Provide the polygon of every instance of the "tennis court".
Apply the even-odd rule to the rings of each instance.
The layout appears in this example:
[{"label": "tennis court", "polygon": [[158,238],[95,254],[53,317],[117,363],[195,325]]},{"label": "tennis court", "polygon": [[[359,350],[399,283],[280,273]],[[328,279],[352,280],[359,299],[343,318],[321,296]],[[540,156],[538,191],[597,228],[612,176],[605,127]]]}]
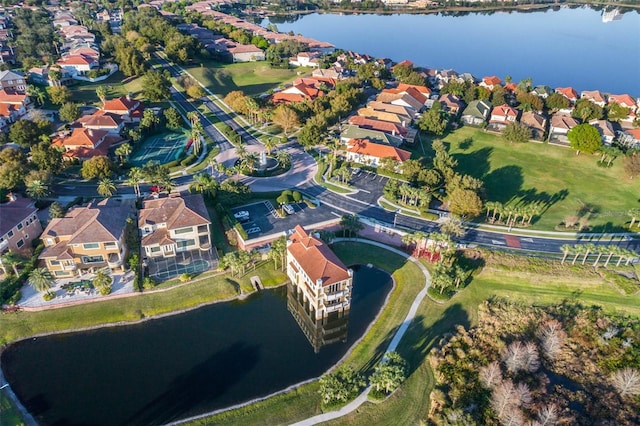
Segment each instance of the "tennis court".
[{"label": "tennis court", "polygon": [[133,166],[141,166],[150,161],[156,161],[161,164],[165,164],[171,161],[177,160],[185,149],[189,136],[185,133],[163,133],[163,134],[151,136],[143,141],[142,144],[133,154],[130,161]]}]

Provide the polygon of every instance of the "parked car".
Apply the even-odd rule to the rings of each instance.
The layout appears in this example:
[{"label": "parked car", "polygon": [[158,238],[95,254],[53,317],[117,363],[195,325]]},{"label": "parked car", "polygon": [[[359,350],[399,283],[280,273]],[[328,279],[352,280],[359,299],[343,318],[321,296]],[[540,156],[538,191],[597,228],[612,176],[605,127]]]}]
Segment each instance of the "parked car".
[{"label": "parked car", "polygon": [[288,204],[284,204],[282,207],[284,211],[288,214],[293,214],[295,213],[295,209],[290,205]]},{"label": "parked car", "polygon": [[249,217],[249,212],[247,211],[237,211],[239,212],[234,213],[234,217],[239,220],[244,219],[248,219]]}]

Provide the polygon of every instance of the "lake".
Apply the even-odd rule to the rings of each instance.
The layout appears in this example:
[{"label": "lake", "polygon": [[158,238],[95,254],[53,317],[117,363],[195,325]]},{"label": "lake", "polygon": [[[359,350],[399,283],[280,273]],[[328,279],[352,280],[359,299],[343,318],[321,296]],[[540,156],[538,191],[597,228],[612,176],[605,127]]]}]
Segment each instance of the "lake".
[{"label": "lake", "polygon": [[[331,43],[340,48],[378,57],[387,57],[397,62],[408,59],[418,66],[469,72],[480,78],[494,74],[503,79],[510,74],[515,82],[531,76],[534,83],[560,87],[571,86],[578,90],[600,90],[607,93],[627,93],[640,97],[640,14],[636,11],[625,12],[619,20],[603,23],[601,12],[587,7],[571,9],[564,7],[555,11],[551,9],[532,12],[496,12],[488,14],[471,13],[459,16],[398,14],[392,15],[361,14],[357,15],[317,14],[303,15],[294,22],[276,22],[279,31],[299,33],[305,36]],[[261,25],[266,25],[271,21],[265,20]]]},{"label": "lake", "polygon": [[233,405],[283,389],[291,385],[320,375],[337,362],[363,333],[382,305],[392,285],[390,275],[377,269],[356,266],[347,338],[323,347],[317,353],[287,308],[287,288],[283,287],[254,294],[245,300],[212,305],[185,313],[128,326],[103,328],[94,331],[63,334],[25,340],[9,346],[2,355],[2,369],[13,390],[40,424],[99,425],[161,424]]}]

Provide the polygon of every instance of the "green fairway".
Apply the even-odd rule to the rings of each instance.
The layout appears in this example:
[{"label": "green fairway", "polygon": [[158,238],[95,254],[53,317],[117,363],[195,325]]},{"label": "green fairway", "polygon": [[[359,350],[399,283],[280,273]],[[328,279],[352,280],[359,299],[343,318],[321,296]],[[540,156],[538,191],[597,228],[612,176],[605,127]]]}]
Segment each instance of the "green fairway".
[{"label": "green fairway", "polygon": [[266,62],[254,62],[227,64],[214,61],[203,61],[201,65],[193,66],[185,68],[190,74],[215,94],[223,96],[232,91],[239,90],[250,96],[259,95],[285,83],[291,82],[295,78],[310,74],[309,70],[305,68],[295,69],[274,69]]},{"label": "green fairway", "polygon": [[108,98],[116,98],[131,93],[133,97],[139,99],[142,91],[141,82],[141,78],[137,77],[125,77],[119,70],[107,79],[103,81],[95,83],[81,82],[70,87],[72,94],[72,101],[87,105],[92,105],[100,106],[100,101],[96,93],[96,88],[100,86],[109,87]]},{"label": "green fairway", "polygon": [[487,200],[514,204],[540,201],[548,206],[533,224],[534,229],[553,230],[568,215],[586,216],[593,232],[621,231],[623,225],[631,219],[625,213],[632,208],[639,208],[640,187],[636,181],[631,181],[625,176],[621,158],[616,159],[611,168],[598,167],[596,163],[599,157],[583,154],[576,156],[572,149],[537,143],[509,144],[499,136],[468,127],[463,127],[444,138],[445,143],[450,144],[450,153],[458,162],[458,171],[482,179],[485,183]]}]

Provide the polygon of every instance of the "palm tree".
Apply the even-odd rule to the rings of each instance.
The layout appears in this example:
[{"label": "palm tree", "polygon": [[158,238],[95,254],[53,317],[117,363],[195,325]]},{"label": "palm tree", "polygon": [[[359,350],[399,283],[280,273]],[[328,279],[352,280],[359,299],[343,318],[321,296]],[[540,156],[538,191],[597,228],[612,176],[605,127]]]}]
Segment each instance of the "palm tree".
[{"label": "palm tree", "polygon": [[93,284],[96,289],[103,295],[108,295],[111,291],[111,287],[113,280],[107,268],[104,268],[97,271],[93,280]]},{"label": "palm tree", "polygon": [[241,159],[243,159],[246,154],[247,156],[247,151],[245,146],[242,144],[240,144],[236,146],[236,152],[237,156]]},{"label": "palm tree", "polygon": [[633,228],[634,225],[636,221],[640,215],[640,209],[639,209],[633,208],[635,209],[630,209],[627,213],[627,215],[631,217],[631,223],[629,227],[630,229]]},{"label": "palm tree", "polygon": [[288,168],[291,163],[291,155],[287,152],[281,150],[277,152],[275,157],[276,159],[279,163],[282,168]]},{"label": "palm tree", "polygon": [[605,248],[607,248],[608,256],[606,261],[604,265],[605,269],[607,267],[613,255],[614,256],[618,251],[618,247],[611,245],[610,245]]},{"label": "palm tree", "polygon": [[416,248],[418,252],[417,255],[420,256],[421,252],[424,248],[424,246],[426,242],[429,237],[429,235],[424,232],[420,231],[417,231],[413,233],[414,241],[415,242],[417,247]]},{"label": "palm tree", "polygon": [[598,264],[603,254],[603,248],[602,246],[598,246],[598,255],[595,261],[592,266],[597,267]]},{"label": "palm tree", "polygon": [[358,216],[355,214],[346,214],[342,216],[340,221],[340,225],[344,230],[349,232],[349,239],[352,235],[354,232],[357,236],[358,231],[363,230],[364,226],[360,221]]},{"label": "palm tree", "polygon": [[463,268],[456,264],[453,268],[453,276],[456,288],[459,288],[459,285],[465,281],[467,277],[467,273]]},{"label": "palm tree", "polygon": [[636,252],[632,250],[626,250],[626,255],[627,257],[625,265],[630,265],[628,264],[638,256]]},{"label": "palm tree", "polygon": [[96,94],[102,103],[103,104],[104,104],[109,91],[109,87],[107,86],[101,85],[96,88]]},{"label": "palm tree", "polygon": [[271,155],[272,150],[276,148],[277,146],[277,141],[274,139],[276,138],[268,138],[263,142],[267,155]]},{"label": "palm tree", "polygon": [[529,206],[528,217],[527,225],[530,225],[532,220],[535,216],[539,215],[541,211],[541,207],[538,203],[534,203]]},{"label": "palm tree", "polygon": [[587,258],[591,252],[595,252],[597,249],[597,248],[594,244],[590,243],[589,243],[584,245],[584,257],[582,263],[582,265],[584,265],[586,261]]},{"label": "palm tree", "polygon": [[412,233],[409,232],[403,235],[402,234],[401,240],[402,244],[406,246],[408,248],[415,242],[415,238],[413,233]]},{"label": "palm tree", "polygon": [[575,256],[572,262],[572,265],[574,265],[578,258],[580,254],[584,253],[584,246],[579,244],[577,244],[573,246],[573,251],[574,249]]},{"label": "palm tree", "polygon": [[36,200],[39,200],[45,197],[49,194],[49,188],[48,184],[44,181],[40,179],[34,179],[27,183],[26,191],[28,195]]},{"label": "palm tree", "polygon": [[569,244],[565,244],[561,246],[561,249],[563,253],[563,257],[561,263],[563,265],[567,257],[573,250],[573,246],[572,246]]},{"label": "palm tree", "polygon": [[131,145],[128,143],[123,143],[115,149],[115,155],[119,157],[120,162],[123,163],[125,158],[128,158],[132,151]]},{"label": "palm tree", "polygon": [[214,198],[215,194],[218,187],[218,182],[214,179],[207,173],[201,173],[194,176],[193,181],[189,188],[189,190],[193,192],[197,192],[202,194]]},{"label": "palm tree", "polygon": [[28,281],[31,286],[38,292],[45,292],[48,296],[50,293],[50,289],[54,283],[53,277],[49,271],[45,268],[36,268],[29,274]]},{"label": "palm tree", "polygon": [[40,106],[42,106],[43,105],[46,98],[46,93],[42,88],[32,85],[28,85],[26,91],[27,95],[35,99]]},{"label": "palm tree", "polygon": [[[491,212],[496,206],[497,202],[495,202],[489,201],[485,203],[486,216],[485,220],[488,221],[489,221],[489,215]],[[494,216],[495,218],[495,214],[494,212]]]},{"label": "palm tree", "polygon": [[141,168],[137,167],[130,168],[127,184],[133,187],[135,195],[139,197],[141,195],[140,190],[140,184],[143,179],[143,172]]},{"label": "palm tree", "polygon": [[196,123],[200,123],[200,116],[198,112],[196,111],[191,111],[187,113],[187,117],[190,122],[192,126]]},{"label": "palm tree", "polygon": [[6,267],[11,267],[15,275],[18,276],[19,274],[17,267],[26,261],[23,257],[16,253],[11,250],[9,250],[0,257],[0,264],[6,275],[8,272]]},{"label": "palm tree", "polygon": [[103,197],[108,198],[112,196],[113,194],[117,192],[117,188],[115,184],[111,179],[106,178],[101,180],[100,180],[98,184],[97,189],[98,194]]}]

